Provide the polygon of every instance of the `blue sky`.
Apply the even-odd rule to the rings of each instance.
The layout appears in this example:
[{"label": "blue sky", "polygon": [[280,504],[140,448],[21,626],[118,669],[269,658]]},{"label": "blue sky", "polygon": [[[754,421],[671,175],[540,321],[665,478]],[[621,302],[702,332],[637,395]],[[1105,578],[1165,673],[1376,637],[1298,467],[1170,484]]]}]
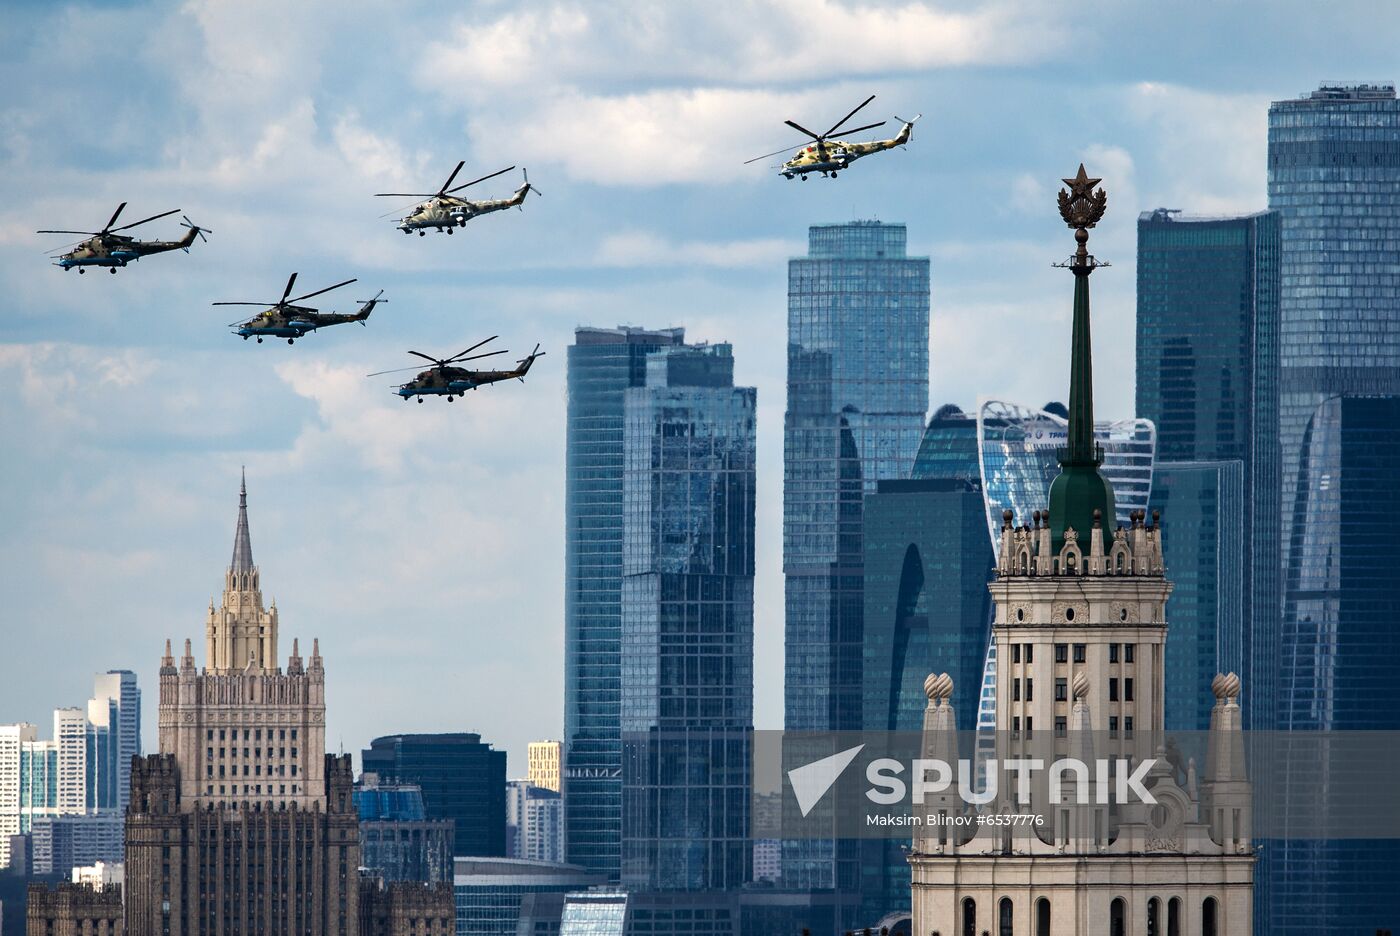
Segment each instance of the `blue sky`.
[{"label": "blue sky", "polygon": [[[1106,417],[1132,416],[1134,219],[1156,205],[1210,213],[1263,208],[1267,104],[1333,80],[1393,80],[1400,9],[1382,2],[1166,3],[913,2],[531,3],[224,2],[51,4],[11,2],[0,26],[0,568],[5,653],[0,656],[0,721],[49,722],[52,707],[82,703],[97,669],[133,667],[148,693],[147,738],[154,739],[157,660],[165,637],[201,639],[204,612],[230,558],[239,467],[247,464],[254,554],[281,612],[283,639],[320,637],[328,668],[331,742],[351,751],[392,730],[472,730],[511,752],[511,770],[523,774],[525,741],[561,734],[564,353],[576,325],[684,325],[693,338],[734,342],[737,381],[759,387],[760,465],[756,722],[774,728],[782,722],[781,444],[786,257],[804,252],[807,224],[872,217],[908,223],[911,252],[932,258],[931,405],[995,396],[1035,404],[1064,396],[1070,279],[1048,265],[1073,251],[1053,204],[1058,181],[1084,161],[1109,189],[1109,217],[1094,234],[1093,251],[1114,264],[1094,277],[1097,409]],[[744,159],[795,141],[781,120],[827,124],[871,92],[873,119],[924,112],[910,148],[861,163],[835,182],[786,183]],[[546,196],[446,237],[407,238],[394,231],[373,191],[434,189],[460,158],[478,175],[512,164],[526,166]],[[133,219],[176,207],[216,233],[190,253],[153,257],[115,276],[62,274],[44,254],[65,241],[33,230],[100,225],[121,200]],[[538,340],[547,352],[527,382],[483,391],[467,403],[403,407],[370,372],[407,364],[406,349],[449,353],[490,335],[522,355]],[[324,309],[384,290],[390,301],[365,328],[339,327],[290,347],[237,342],[210,301],[275,297],[292,270],[308,290],[357,275]],[[482,196],[506,195],[516,175],[481,185]],[[172,218],[141,229],[145,237],[179,234]]]}]

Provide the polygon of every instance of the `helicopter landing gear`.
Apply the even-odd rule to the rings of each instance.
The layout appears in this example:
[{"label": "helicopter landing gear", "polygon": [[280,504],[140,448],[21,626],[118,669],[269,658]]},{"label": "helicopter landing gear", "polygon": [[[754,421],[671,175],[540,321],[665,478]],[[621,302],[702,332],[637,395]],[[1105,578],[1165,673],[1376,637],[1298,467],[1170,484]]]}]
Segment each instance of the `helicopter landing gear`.
[{"label": "helicopter landing gear", "polygon": [[829,178],[833,179],[834,181],[837,177],[837,171],[833,171],[829,173]]},{"label": "helicopter landing gear", "polygon": [[419,230],[418,234],[421,238],[422,237],[426,235],[426,231],[424,230]]},{"label": "helicopter landing gear", "polygon": [[454,228],[449,226],[446,230],[446,232],[450,235],[454,234]]},{"label": "helicopter landing gear", "polygon": [[420,395],[417,399],[417,401],[419,404],[423,403],[423,399]]},{"label": "helicopter landing gear", "polygon": [[109,273],[113,275],[116,275],[117,271],[117,267],[112,267],[110,268],[109,269]]},{"label": "helicopter landing gear", "polygon": [[243,335],[242,338],[245,342],[247,341],[249,336],[245,335]]},{"label": "helicopter landing gear", "polygon": [[288,338],[287,341],[289,345],[295,344],[294,343],[295,339],[291,338]]},{"label": "helicopter landing gear", "polygon": [[451,395],[447,395],[447,401],[450,403],[455,401],[455,397]]},{"label": "helicopter landing gear", "polygon": [[808,177],[805,173],[800,177],[803,182],[807,181]]},{"label": "helicopter landing gear", "polygon": [[257,339],[257,343],[263,343],[263,339],[262,337],[258,337]]},{"label": "helicopter landing gear", "polygon": [[81,275],[85,273],[85,269],[79,266],[78,271],[80,275]]}]

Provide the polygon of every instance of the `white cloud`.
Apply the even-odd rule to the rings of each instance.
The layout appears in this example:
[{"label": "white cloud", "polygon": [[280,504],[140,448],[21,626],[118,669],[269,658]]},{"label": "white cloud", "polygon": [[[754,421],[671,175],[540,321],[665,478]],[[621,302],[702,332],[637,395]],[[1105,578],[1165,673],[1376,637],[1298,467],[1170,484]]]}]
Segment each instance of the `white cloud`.
[{"label": "white cloud", "polygon": [[598,244],[591,265],[606,267],[676,266],[728,268],[770,268],[782,264],[787,258],[801,253],[804,248],[799,242],[773,238],[723,242],[674,241],[654,232],[635,230],[605,236]]}]

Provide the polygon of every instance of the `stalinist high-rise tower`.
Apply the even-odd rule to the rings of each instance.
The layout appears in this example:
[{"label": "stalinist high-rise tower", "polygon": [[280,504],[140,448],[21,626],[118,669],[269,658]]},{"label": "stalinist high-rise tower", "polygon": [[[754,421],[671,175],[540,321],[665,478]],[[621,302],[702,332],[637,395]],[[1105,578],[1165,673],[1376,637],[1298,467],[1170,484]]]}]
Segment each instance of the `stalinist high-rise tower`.
[{"label": "stalinist high-rise tower", "polygon": [[187,936],[205,933],[358,935],[358,824],[351,798],[351,759],[325,754],[325,672],[317,643],[305,662],[295,640],[284,671],[278,664],[278,615],[275,603],[265,608],[259,570],[252,558],[245,487],[241,490],[233,553],[218,606],[211,601],[206,620],[204,669],[197,668],[189,639],[177,664],[168,641],[160,670],[159,753],[140,759],[133,768],[126,831],[126,915],[128,936]]},{"label": "stalinist high-rise tower", "polygon": [[[996,764],[985,762],[986,771],[1035,762],[1047,768],[1055,783],[1033,783],[1029,807],[1011,799],[1017,785],[1003,779],[996,798],[977,812],[953,795],[925,807],[927,817],[977,819],[964,827],[940,822],[923,826],[911,852],[913,932],[922,936],[1244,936],[1252,934],[1253,866],[1250,784],[1245,776],[1237,675],[1217,675],[1212,686],[1216,699],[1200,761],[1174,749],[1162,730],[1165,671],[1166,610],[1171,588],[1164,566],[1159,518],[1135,511],[1130,528],[1110,529],[1115,513],[1112,487],[1099,471],[1103,452],[1094,442],[1088,280],[1098,263],[1087,251],[1088,230],[1102,217],[1107,197],[1082,167],[1059,196],[1061,215],[1076,232],[1077,253],[1065,264],[1075,276],[1069,427],[1046,513],[1018,520],[1006,510],[993,592],[996,653]],[[959,753],[947,674],[928,677],[924,757],[954,763]],[[1138,774],[1152,801],[1122,797],[1120,781]],[[1072,761],[1090,766],[1082,774],[1055,772]]]}]

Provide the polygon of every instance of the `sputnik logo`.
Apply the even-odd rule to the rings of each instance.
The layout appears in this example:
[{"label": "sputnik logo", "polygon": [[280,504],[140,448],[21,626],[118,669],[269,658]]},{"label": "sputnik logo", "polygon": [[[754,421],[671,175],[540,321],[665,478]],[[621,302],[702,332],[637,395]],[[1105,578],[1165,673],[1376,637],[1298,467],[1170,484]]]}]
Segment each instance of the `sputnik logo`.
[{"label": "sputnik logo", "polygon": [[789,771],[788,776],[802,816],[804,819],[837,781],[865,745],[861,744]]}]

